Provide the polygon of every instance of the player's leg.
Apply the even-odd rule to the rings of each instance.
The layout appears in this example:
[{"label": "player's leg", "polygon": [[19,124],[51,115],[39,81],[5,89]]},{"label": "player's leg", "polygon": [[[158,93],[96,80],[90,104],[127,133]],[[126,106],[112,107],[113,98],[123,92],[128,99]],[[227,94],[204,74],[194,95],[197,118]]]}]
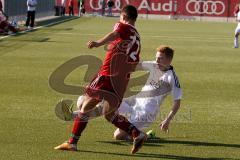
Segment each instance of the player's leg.
[{"label": "player's leg", "polygon": [[[82,107],[82,105],[85,99],[85,97],[86,96],[82,95],[78,97],[77,104],[77,110],[74,111],[72,110],[73,106],[73,102],[70,100],[62,100],[56,105],[55,112],[56,116],[60,119],[66,121],[70,121],[75,119],[79,114]],[[102,115],[102,112],[104,105],[103,106],[103,101],[100,101],[95,107],[89,111],[88,112],[89,117],[90,119],[98,117]]]},{"label": "player's leg", "polygon": [[82,12],[81,14],[82,7],[80,5],[79,10],[79,14],[78,12],[80,18],[82,16]]},{"label": "player's leg", "polygon": [[104,115],[107,120],[113,124],[118,128],[124,131],[133,138],[133,147],[131,153],[133,154],[137,152],[142,146],[144,142],[147,138],[146,134],[143,132],[139,130],[123,116],[117,113],[116,111],[117,107],[115,107],[108,105],[109,106],[105,106],[104,113]]},{"label": "player's leg", "polygon": [[[126,99],[123,99],[123,100],[120,106],[117,111],[120,115],[126,115],[124,116],[128,118],[129,121],[129,116],[131,116],[132,112],[132,108],[134,107],[130,106],[127,102],[126,104]],[[125,131],[118,128],[117,128],[114,133],[113,135],[114,139],[119,140],[132,140],[132,137],[126,132]]]},{"label": "player's leg", "polygon": [[61,5],[60,10],[60,16],[63,16],[63,7]]},{"label": "player's leg", "polygon": [[[114,132],[114,136],[113,134],[114,139],[119,140],[128,140],[126,141],[132,140],[132,137],[130,136],[124,131],[118,128],[118,130],[117,128]],[[146,132],[147,138],[148,139],[152,139],[156,138],[156,135],[154,131],[152,130],[150,130]],[[139,130],[143,131],[142,129],[138,128],[138,127],[137,125],[133,123]],[[143,127],[142,125],[139,127]]]},{"label": "player's leg", "polygon": [[79,138],[81,135],[81,134],[85,128],[88,122],[89,116],[89,111],[93,109],[99,102],[99,100],[92,98],[86,95],[85,94],[84,102],[83,100],[82,106],[78,115],[74,120],[74,124],[73,126],[71,138],[69,140],[70,143],[77,143]]},{"label": "player's leg", "polygon": [[[139,99],[135,97],[130,97],[128,98],[124,98],[124,99],[119,108],[118,111],[121,115],[125,115],[129,118],[128,119],[138,130],[143,131],[147,128],[150,127],[156,118],[156,116],[159,111],[160,110],[156,109],[156,106],[151,104],[152,103],[147,103],[151,100],[142,101],[142,99],[139,103]],[[116,130],[114,133],[114,138],[117,139],[125,139],[129,140],[129,138],[124,135],[124,131],[120,130]],[[149,130],[146,134],[147,134],[147,138],[155,138],[155,134],[153,130]]]},{"label": "player's leg", "polygon": [[95,107],[98,102],[99,104],[99,100],[93,98],[86,95],[85,94],[85,98],[79,113],[77,117],[74,120],[72,131],[70,139],[66,142],[54,148],[54,149],[61,150],[68,150],[73,151],[77,150],[77,143],[80,137],[82,132],[83,132],[87,125],[89,117],[88,112],[90,110]]},{"label": "player's leg", "polygon": [[[102,101],[98,103],[95,107],[88,111],[88,114],[89,118],[94,118],[98,117],[102,115],[102,111],[104,106],[103,101]],[[77,101],[77,110],[72,112],[72,114],[71,112],[73,118],[77,117],[79,114],[82,107],[83,102],[84,102],[85,97],[83,94],[81,97],[80,95]]]},{"label": "player's leg", "polygon": [[[131,96],[133,97],[124,98],[120,106],[117,110],[119,114],[124,115],[126,117],[131,116],[131,115],[133,111],[133,107],[132,106],[136,104],[135,96]],[[92,110],[88,111],[88,113],[91,118],[98,117],[103,115],[104,106],[108,106],[108,102],[104,100],[101,100]],[[71,115],[72,113],[71,117],[75,118],[79,113],[82,106],[82,104],[84,100],[84,95],[82,95],[78,97],[77,104],[77,110],[74,111],[70,113]],[[67,113],[68,114],[69,116],[69,113]],[[61,117],[60,119],[62,119]]]},{"label": "player's leg", "polygon": [[1,21],[0,24],[0,34],[5,34],[5,29],[6,31],[5,27],[6,29],[6,23],[3,21]]},{"label": "player's leg", "polygon": [[26,25],[25,23],[26,27],[29,27],[30,19],[31,14],[29,10],[27,13]]},{"label": "player's leg", "polygon": [[240,31],[240,26],[238,26],[235,31],[234,45],[234,48],[238,48],[239,46],[238,42],[238,38]]},{"label": "player's leg", "polygon": [[32,29],[34,27],[35,19],[35,11],[32,11],[31,14],[31,24],[30,25]]}]

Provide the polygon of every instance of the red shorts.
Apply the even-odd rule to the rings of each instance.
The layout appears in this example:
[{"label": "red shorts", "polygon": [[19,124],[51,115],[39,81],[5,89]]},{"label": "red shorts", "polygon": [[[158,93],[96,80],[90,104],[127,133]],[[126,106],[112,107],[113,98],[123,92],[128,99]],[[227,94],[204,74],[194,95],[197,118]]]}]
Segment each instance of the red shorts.
[{"label": "red shorts", "polygon": [[[86,94],[91,97],[93,97],[93,96],[94,95],[96,95],[95,92],[101,90],[105,92],[109,93],[118,99],[119,102],[121,102],[123,97],[123,95],[121,95],[117,94],[117,93],[114,88],[111,81],[111,77],[110,76],[102,75],[97,75],[97,76],[93,78],[93,79],[90,83],[86,88]],[[103,96],[98,96],[101,97]],[[97,96],[95,96],[94,97],[95,97]]]}]

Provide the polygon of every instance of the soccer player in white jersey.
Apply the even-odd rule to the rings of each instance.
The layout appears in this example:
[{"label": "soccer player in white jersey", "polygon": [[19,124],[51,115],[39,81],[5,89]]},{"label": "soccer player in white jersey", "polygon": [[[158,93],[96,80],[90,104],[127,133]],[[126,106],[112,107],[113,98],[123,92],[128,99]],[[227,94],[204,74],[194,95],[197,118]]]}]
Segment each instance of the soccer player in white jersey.
[{"label": "soccer player in white jersey", "polygon": [[[171,64],[173,57],[174,52],[172,48],[163,45],[157,48],[156,59],[155,61],[145,61],[139,64],[139,68],[149,71],[150,73],[149,77],[146,83],[140,92],[136,95],[126,98],[124,98],[118,110],[118,112],[128,118],[128,120],[140,130],[142,130],[148,127],[155,121],[160,108],[161,104],[168,94],[172,94],[173,100],[173,104],[172,109],[169,113],[167,117],[159,124],[160,128],[164,131],[168,131],[169,125],[171,121],[177,112],[180,106],[180,102],[182,97],[182,93],[178,79],[177,75],[175,73]],[[79,110],[72,112],[68,112],[70,111],[68,105],[61,104],[59,107],[63,110],[58,113],[64,115],[56,115],[65,120],[70,120],[79,114]],[[127,140],[131,139],[126,132],[118,128],[114,133],[114,138],[120,140]],[[100,102],[95,110],[91,114],[92,117],[96,117],[101,114],[102,106]],[[84,96],[79,96],[77,103],[77,107],[80,109],[84,100]]]},{"label": "soccer player in white jersey", "polygon": [[238,24],[235,30],[235,35],[234,44],[234,48],[238,48],[239,46],[238,42],[238,38],[240,31],[240,10],[239,12],[240,8],[240,4],[239,3],[235,11],[236,20],[238,23]]},{"label": "soccer player in white jersey", "polygon": [[[160,106],[164,99],[171,93],[173,98],[173,104],[172,109],[167,116],[159,125],[162,131],[168,131],[169,125],[171,121],[177,112],[180,106],[180,102],[182,97],[182,93],[178,79],[178,78],[171,65],[174,53],[173,49],[167,46],[160,46],[157,50],[156,57],[156,61],[145,62],[141,63],[143,68],[143,69],[151,71],[149,77],[145,85],[142,89],[140,93],[127,99],[123,101],[118,111],[121,114],[129,115],[129,121],[133,123],[138,129],[142,130],[148,127],[155,121],[160,108]],[[114,133],[114,139],[129,139],[128,134],[121,129],[117,129]]]}]

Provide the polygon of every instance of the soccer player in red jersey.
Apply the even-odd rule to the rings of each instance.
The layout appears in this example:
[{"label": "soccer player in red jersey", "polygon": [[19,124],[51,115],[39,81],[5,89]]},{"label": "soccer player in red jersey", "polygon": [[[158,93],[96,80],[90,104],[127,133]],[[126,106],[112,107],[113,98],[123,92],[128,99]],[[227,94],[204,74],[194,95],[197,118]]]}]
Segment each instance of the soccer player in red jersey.
[{"label": "soccer player in red jersey", "polygon": [[10,31],[14,33],[18,32],[18,29],[17,29],[9,23],[6,17],[3,13],[3,12],[0,11],[0,35],[3,34],[4,35],[8,34],[8,31]]},{"label": "soccer player in red jersey", "polygon": [[122,8],[120,16],[120,22],[116,23],[113,31],[109,33],[102,38],[97,41],[89,41],[87,45],[90,49],[95,47],[99,47],[110,42],[106,56],[104,62],[97,75],[92,81],[86,88],[86,92],[83,104],[79,114],[74,120],[72,134],[69,140],[58,146],[54,149],[63,150],[69,150],[73,151],[77,150],[77,143],[80,137],[88,122],[89,118],[89,113],[99,102],[104,101],[104,111],[103,113],[106,119],[117,127],[123,130],[131,136],[133,137],[133,146],[131,152],[133,154],[137,152],[141,147],[147,137],[145,133],[139,130],[124,117],[116,112],[121,102],[129,80],[130,76],[130,72],[134,71],[136,66],[139,61],[139,56],[141,48],[140,37],[135,27],[135,23],[138,15],[137,10],[133,5],[127,5]]}]

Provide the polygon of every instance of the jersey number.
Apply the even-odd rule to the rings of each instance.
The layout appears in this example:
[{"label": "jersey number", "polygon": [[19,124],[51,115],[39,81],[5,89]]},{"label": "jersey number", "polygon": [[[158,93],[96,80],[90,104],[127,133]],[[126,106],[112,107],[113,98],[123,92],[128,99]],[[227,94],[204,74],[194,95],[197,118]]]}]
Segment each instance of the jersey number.
[{"label": "jersey number", "polygon": [[[138,60],[137,59],[137,57],[136,57],[139,51],[140,45],[140,41],[138,40],[137,39],[136,35],[132,36],[130,36],[130,38],[132,41],[132,43],[128,46],[127,53],[128,54],[131,56],[129,57],[134,61]],[[130,50],[136,43],[137,47],[136,51],[131,52],[130,55],[129,52]]]}]

